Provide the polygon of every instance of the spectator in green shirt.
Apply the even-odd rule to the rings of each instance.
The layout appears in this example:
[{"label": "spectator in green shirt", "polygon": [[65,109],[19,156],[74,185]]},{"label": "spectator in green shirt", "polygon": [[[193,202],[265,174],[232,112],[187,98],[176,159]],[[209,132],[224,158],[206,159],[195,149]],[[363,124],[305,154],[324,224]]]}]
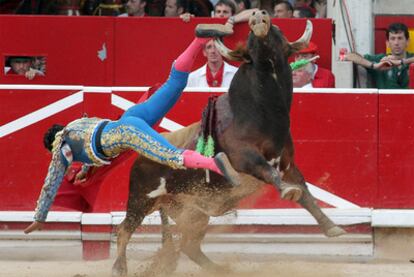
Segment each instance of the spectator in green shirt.
[{"label": "spectator in green shirt", "polygon": [[344,60],[351,61],[366,68],[373,81],[375,82],[375,87],[382,89],[407,89],[409,82],[409,66],[414,60],[414,54],[406,51],[409,43],[409,34],[407,26],[401,23],[393,23],[387,28],[386,35],[387,38],[386,43],[392,52],[389,54],[381,54],[373,55],[367,54],[363,56],[357,53],[350,53],[346,55]]}]

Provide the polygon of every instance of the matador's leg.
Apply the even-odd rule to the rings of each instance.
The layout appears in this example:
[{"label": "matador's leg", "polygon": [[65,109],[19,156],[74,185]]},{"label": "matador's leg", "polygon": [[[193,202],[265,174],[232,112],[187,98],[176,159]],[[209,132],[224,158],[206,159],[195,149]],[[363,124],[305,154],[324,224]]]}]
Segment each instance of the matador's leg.
[{"label": "matador's leg", "polygon": [[194,61],[198,53],[209,39],[201,38],[195,38],[191,44],[187,48],[177,59],[173,65],[168,79],[148,100],[143,103],[135,105],[127,110],[122,117],[129,117],[131,116],[140,118],[145,121],[148,125],[152,126],[163,117],[174,105],[181,95],[187,84],[188,76]]},{"label": "matador's leg", "polygon": [[126,117],[114,122],[109,122],[104,128],[101,137],[102,153],[108,157],[113,157],[126,150],[132,149],[142,155],[156,162],[167,165],[175,169],[182,168],[204,168],[209,169],[219,174],[223,175],[234,185],[239,185],[238,173],[233,168],[224,153],[220,153],[213,158],[205,157],[194,151],[179,149],[172,145],[163,137],[154,130],[143,120],[135,117]]}]

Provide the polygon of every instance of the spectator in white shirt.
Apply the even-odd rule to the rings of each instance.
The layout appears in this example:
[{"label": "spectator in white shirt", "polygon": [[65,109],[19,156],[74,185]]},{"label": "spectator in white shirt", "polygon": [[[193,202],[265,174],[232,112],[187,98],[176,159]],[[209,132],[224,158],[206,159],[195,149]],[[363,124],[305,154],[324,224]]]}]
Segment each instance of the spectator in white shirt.
[{"label": "spectator in white shirt", "polygon": [[207,59],[207,63],[198,69],[190,73],[187,85],[187,87],[229,87],[232,79],[238,68],[231,65],[223,61],[223,59],[219,52],[216,48],[212,39],[204,45],[203,54]]}]

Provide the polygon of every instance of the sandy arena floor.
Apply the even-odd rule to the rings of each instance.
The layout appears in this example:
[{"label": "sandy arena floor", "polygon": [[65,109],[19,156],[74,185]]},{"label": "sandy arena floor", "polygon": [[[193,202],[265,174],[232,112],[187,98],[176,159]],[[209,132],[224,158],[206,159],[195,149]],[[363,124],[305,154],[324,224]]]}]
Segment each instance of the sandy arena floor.
[{"label": "sandy arena floor", "polygon": [[[358,259],[311,257],[278,257],[274,256],[258,257],[237,257],[229,255],[222,255],[213,257],[215,261],[219,260],[223,264],[231,267],[232,273],[218,275],[204,272],[197,266],[186,258],[180,258],[179,265],[177,271],[172,276],[182,276],[189,277],[200,276],[204,277],[215,276],[242,277],[253,276],[268,277],[266,276],[307,277],[334,277],[341,277],[350,276],[367,277],[414,276],[414,264],[407,261],[379,261],[363,259]],[[110,276],[113,259],[94,262],[70,261],[0,261],[0,276],[15,277],[101,277]],[[129,258],[129,276],[138,276],[146,267],[148,260],[137,261]]]}]

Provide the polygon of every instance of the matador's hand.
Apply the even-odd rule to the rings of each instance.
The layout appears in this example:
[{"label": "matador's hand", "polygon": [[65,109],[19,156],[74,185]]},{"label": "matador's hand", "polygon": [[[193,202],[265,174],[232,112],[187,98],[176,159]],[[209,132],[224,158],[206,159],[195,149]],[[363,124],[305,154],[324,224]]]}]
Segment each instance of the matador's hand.
[{"label": "matador's hand", "polygon": [[27,227],[24,231],[25,235],[26,234],[32,233],[31,232],[36,230],[40,230],[42,229],[44,224],[43,222],[36,221],[35,220],[32,224]]}]

